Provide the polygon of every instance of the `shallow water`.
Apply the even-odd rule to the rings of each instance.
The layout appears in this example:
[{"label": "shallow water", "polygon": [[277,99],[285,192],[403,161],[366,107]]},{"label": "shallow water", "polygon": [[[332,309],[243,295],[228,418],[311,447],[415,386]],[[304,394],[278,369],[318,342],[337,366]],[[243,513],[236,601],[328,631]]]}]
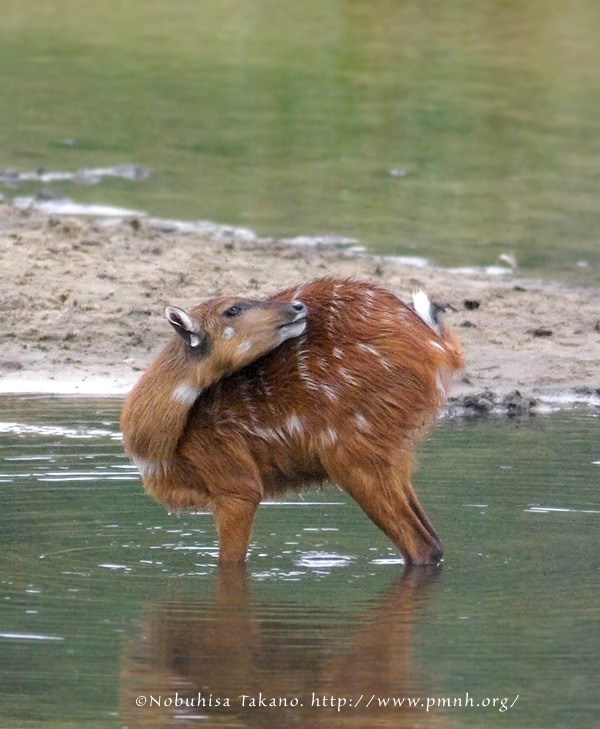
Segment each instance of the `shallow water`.
[{"label": "shallow water", "polygon": [[526,3],[458,0],[437,4],[392,0],[359,1],[307,0],[299,4],[265,0],[194,0],[82,3],[77,0],[3,0],[0,33],[0,168],[62,172],[135,164],[152,170],[148,179],[80,177],[79,182],[26,182],[17,189],[0,188],[7,195],[30,195],[45,187],[83,202],[141,210],[162,218],[203,219],[252,228],[260,234],[284,236],[336,234],[357,239],[379,252],[425,257],[442,266],[491,265],[501,254],[514,251],[525,272],[600,282],[599,209],[600,177],[600,7],[596,0],[534,0]]},{"label": "shallow water", "polygon": [[[443,568],[402,573],[402,563],[385,538],[343,494],[331,488],[260,507],[247,570],[218,571],[215,534],[209,515],[170,515],[144,495],[138,476],[122,453],[118,426],[119,400],[0,397],[0,539],[0,726],[25,727],[248,726],[487,726],[593,727],[597,725],[597,680],[600,670],[599,541],[600,529],[598,413],[587,409],[522,421],[442,421],[421,449],[421,466],[416,479],[418,492],[447,549]],[[287,707],[260,706],[261,701],[288,701]]]}]

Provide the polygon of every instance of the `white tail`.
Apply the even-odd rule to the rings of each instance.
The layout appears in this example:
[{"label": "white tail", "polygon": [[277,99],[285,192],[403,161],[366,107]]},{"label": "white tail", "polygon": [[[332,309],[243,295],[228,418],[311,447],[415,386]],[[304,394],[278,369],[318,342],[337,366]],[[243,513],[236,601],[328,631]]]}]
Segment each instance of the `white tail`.
[{"label": "white tail", "polygon": [[440,324],[437,319],[431,302],[424,291],[415,291],[412,296],[414,309],[418,316],[434,331],[439,335],[441,332]]}]

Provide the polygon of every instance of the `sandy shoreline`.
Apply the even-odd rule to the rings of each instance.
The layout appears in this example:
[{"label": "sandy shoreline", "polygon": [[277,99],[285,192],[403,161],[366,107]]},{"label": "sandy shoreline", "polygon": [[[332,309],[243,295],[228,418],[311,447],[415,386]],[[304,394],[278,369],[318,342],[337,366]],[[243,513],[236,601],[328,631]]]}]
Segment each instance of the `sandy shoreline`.
[{"label": "sandy shoreline", "polygon": [[230,293],[259,297],[296,283],[328,275],[377,281],[407,301],[413,288],[424,288],[435,302],[445,308],[445,320],[455,328],[464,346],[467,365],[463,380],[455,383],[449,407],[452,412],[527,411],[567,406],[578,401],[600,406],[600,291],[553,282],[524,279],[520,277],[458,274],[436,268],[416,268],[371,255],[354,255],[334,245],[304,246],[257,238],[248,232],[216,226],[182,228],[139,218],[109,224],[52,216],[0,202],[1,312],[0,394],[29,392],[55,394],[122,395],[133,385],[170,333],[162,314],[165,304],[189,306],[207,297]]}]

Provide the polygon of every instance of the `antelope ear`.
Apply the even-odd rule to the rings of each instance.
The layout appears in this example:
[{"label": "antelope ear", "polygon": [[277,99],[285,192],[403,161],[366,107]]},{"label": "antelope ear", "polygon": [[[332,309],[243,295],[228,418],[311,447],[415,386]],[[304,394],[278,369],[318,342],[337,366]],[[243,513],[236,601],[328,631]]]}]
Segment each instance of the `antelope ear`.
[{"label": "antelope ear", "polygon": [[165,310],[165,315],[167,320],[179,335],[190,347],[195,348],[199,347],[205,342],[207,335],[205,331],[196,325],[190,315],[184,310],[178,307],[168,306]]}]

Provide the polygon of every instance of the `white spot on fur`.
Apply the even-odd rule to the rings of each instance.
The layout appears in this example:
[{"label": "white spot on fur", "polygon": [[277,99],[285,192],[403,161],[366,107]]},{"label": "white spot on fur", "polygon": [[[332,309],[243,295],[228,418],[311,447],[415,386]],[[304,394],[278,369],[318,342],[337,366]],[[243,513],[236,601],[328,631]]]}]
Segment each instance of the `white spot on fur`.
[{"label": "white spot on fur", "polygon": [[338,371],[341,378],[342,378],[349,384],[353,386],[358,386],[359,382],[343,367],[339,367]]},{"label": "white spot on fur", "polygon": [[319,439],[323,447],[334,446],[338,439],[337,432],[333,428],[329,427],[325,430],[319,434]]},{"label": "white spot on fur", "polygon": [[251,433],[265,440],[270,441],[274,441],[278,440],[275,432],[270,428],[266,428],[256,427]]},{"label": "white spot on fur", "polygon": [[303,429],[302,423],[300,419],[297,415],[293,414],[287,419],[286,424],[286,428],[292,435],[296,433],[300,434]]},{"label": "white spot on fur", "polygon": [[143,479],[150,478],[160,474],[166,473],[168,463],[157,461],[152,461],[134,456],[132,456],[132,460]]},{"label": "white spot on fur", "polygon": [[370,345],[362,343],[357,343],[357,347],[377,357],[381,357],[379,350],[378,350],[374,347]]},{"label": "white spot on fur", "polygon": [[339,359],[343,359],[344,355],[343,351],[339,348],[334,346],[333,351],[333,356]]},{"label": "white spot on fur", "polygon": [[181,404],[189,406],[192,406],[202,391],[196,387],[189,384],[190,383],[183,382],[175,388],[171,396],[172,400]]},{"label": "white spot on fur", "polygon": [[283,429],[276,426],[273,426],[270,430],[273,434],[274,439],[282,441],[286,442],[287,438],[286,434]]},{"label": "white spot on fur", "polygon": [[241,354],[247,352],[252,346],[252,342],[247,340],[243,342],[237,347],[237,352]]},{"label": "white spot on fur", "polygon": [[363,304],[363,305],[355,310],[353,313],[354,316],[363,320],[364,321],[368,321],[372,319],[372,315],[370,309],[372,308],[370,304]]},{"label": "white spot on fur", "polygon": [[321,389],[321,385],[317,382],[310,380],[305,380],[306,386],[308,390],[312,390],[314,392],[319,392]]},{"label": "white spot on fur", "polygon": [[336,403],[339,399],[338,395],[334,387],[326,384],[321,384],[320,388],[325,394],[332,403]]},{"label": "white spot on fur", "polygon": [[309,353],[307,349],[302,346],[305,345],[305,337],[300,337],[297,339],[296,352],[297,365],[300,376],[309,386],[312,382],[308,365]]},{"label": "white spot on fur", "polygon": [[280,444],[288,441],[289,437],[283,429],[276,426],[263,428],[263,427],[255,425],[250,425],[242,422],[237,424],[244,429],[249,435],[258,437],[264,440]]},{"label": "white spot on fur", "polygon": [[364,431],[368,431],[372,428],[366,418],[362,414],[357,412],[354,416],[354,418],[358,427],[359,428]]},{"label": "white spot on fur", "polygon": [[281,432],[275,428],[263,428],[259,426],[249,426],[242,423],[242,426],[246,432],[253,436],[259,437],[266,441],[273,442],[280,442],[283,438]]},{"label": "white spot on fur", "polygon": [[228,340],[229,340],[234,336],[235,332],[235,330],[231,327],[226,327],[223,332],[223,339]]},{"label": "white spot on fur", "polygon": [[358,343],[356,346],[369,354],[373,355],[381,365],[386,369],[391,369],[392,367],[390,363],[386,358],[382,356],[381,352],[376,348],[370,345],[363,343]]}]

